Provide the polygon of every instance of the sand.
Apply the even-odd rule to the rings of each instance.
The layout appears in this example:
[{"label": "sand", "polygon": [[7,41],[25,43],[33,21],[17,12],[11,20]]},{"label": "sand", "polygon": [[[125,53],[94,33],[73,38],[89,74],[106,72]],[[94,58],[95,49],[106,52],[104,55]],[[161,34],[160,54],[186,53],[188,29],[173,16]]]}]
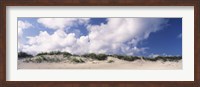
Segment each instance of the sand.
[{"label": "sand", "polygon": [[[130,61],[132,62],[128,61],[121,60],[116,58],[108,57],[108,59],[103,61],[91,60],[93,61],[88,61],[84,63],[70,63],[65,61],[56,63],[47,63],[49,62],[35,63],[30,62],[28,63],[21,61],[23,60],[18,60],[18,69],[127,69],[144,70],[173,70],[182,69],[182,60],[177,61],[179,62],[175,62],[165,61],[167,62],[159,61],[154,61],[156,62],[150,61],[140,60]],[[114,60],[114,62],[112,63],[108,63],[109,60]]]}]

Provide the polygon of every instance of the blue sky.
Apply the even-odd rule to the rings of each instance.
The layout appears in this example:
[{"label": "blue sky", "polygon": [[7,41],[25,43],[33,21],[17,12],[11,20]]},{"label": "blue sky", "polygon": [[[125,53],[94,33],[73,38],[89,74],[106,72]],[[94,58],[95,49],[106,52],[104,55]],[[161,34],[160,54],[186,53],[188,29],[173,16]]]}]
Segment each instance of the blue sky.
[{"label": "blue sky", "polygon": [[149,47],[148,52],[156,54],[160,54],[161,56],[161,54],[170,55],[182,55],[182,19],[180,18],[169,18],[171,19],[167,19],[169,25],[165,27],[161,30],[155,33],[152,33],[149,38],[145,41],[146,43],[142,45],[145,46]]},{"label": "blue sky", "polygon": [[182,18],[18,18],[18,51],[22,51],[27,52],[32,54],[36,54],[40,52],[49,51],[67,51],[75,54],[94,53],[119,54],[126,55],[148,56],[159,55],[182,55]]}]

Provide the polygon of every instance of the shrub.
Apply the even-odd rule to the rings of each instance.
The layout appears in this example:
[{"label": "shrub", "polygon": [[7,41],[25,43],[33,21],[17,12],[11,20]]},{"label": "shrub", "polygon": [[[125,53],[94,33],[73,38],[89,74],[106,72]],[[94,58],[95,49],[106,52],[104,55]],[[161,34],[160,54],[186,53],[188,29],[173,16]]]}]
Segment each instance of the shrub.
[{"label": "shrub", "polygon": [[80,57],[80,55],[74,54],[70,56]]},{"label": "shrub", "polygon": [[71,54],[67,52],[54,51],[53,51],[49,52],[50,53],[46,52],[38,53],[37,56],[48,55],[61,55],[61,54],[65,56],[63,57],[68,57],[72,55],[73,54]]},{"label": "shrub", "polygon": [[166,61],[172,61],[177,62],[183,58],[180,56],[165,56],[167,57],[162,57],[159,59]]},{"label": "shrub", "polygon": [[154,61],[160,60],[164,62],[168,61],[172,61],[177,62],[183,58],[180,56],[157,56],[159,57],[151,58],[146,58],[143,60]]},{"label": "shrub", "polygon": [[52,55],[58,55],[63,53],[59,51],[51,51],[51,52],[47,54]]},{"label": "shrub", "polygon": [[100,54],[96,55],[95,59],[100,60],[106,60],[107,59],[107,55],[103,54]]},{"label": "shrub", "polygon": [[91,53],[89,54],[85,54],[81,56],[85,57],[90,58],[98,60],[106,60],[107,59],[107,55],[105,54],[97,54]]},{"label": "shrub", "polygon": [[113,60],[109,60],[108,63],[113,63],[115,61]]},{"label": "shrub", "polygon": [[123,56],[122,59],[128,61],[133,61],[137,59],[141,59],[139,57],[127,56]]},{"label": "shrub", "polygon": [[84,57],[95,58],[96,56],[96,54],[92,53],[87,54],[81,55]]},{"label": "shrub", "polygon": [[40,57],[39,57],[35,59],[36,64],[37,63],[40,63],[44,60]]},{"label": "shrub", "polygon": [[67,52],[63,52],[62,55],[63,53],[64,57],[69,57],[73,55]]},{"label": "shrub", "polygon": [[19,59],[29,57],[34,57],[32,55],[24,52],[20,52],[19,51],[18,56]]},{"label": "shrub", "polygon": [[39,53],[35,56],[47,55],[49,54],[46,52],[41,52],[43,53]]},{"label": "shrub", "polygon": [[50,58],[46,61],[49,62],[61,62],[61,59],[57,58]]},{"label": "shrub", "polygon": [[113,57],[124,60],[129,61],[133,61],[141,58],[137,57],[138,56],[129,56],[117,55],[116,54],[111,57]]},{"label": "shrub", "polygon": [[118,55],[114,54],[114,55],[111,56],[117,58],[119,59],[122,59],[124,57],[122,55]]},{"label": "shrub", "polygon": [[81,59],[75,58],[74,57],[71,61],[75,63],[84,63],[85,61],[80,58]]},{"label": "shrub", "polygon": [[159,56],[155,58],[158,60],[162,60],[160,61],[166,62],[167,61],[167,57],[165,57]]},{"label": "shrub", "polygon": [[49,52],[42,52],[37,54],[37,56],[46,55],[58,55],[63,53],[59,51],[50,51],[52,52],[47,53]]},{"label": "shrub", "polygon": [[144,58],[144,60],[151,61],[157,61],[157,59],[155,58]]},{"label": "shrub", "polygon": [[38,57],[32,58],[30,60],[30,58],[23,61],[24,62],[28,62],[26,63],[33,62],[37,63],[46,62],[52,62],[50,63],[55,62],[61,62],[62,60],[58,58],[52,58],[46,57],[42,55],[40,56],[36,56]]}]

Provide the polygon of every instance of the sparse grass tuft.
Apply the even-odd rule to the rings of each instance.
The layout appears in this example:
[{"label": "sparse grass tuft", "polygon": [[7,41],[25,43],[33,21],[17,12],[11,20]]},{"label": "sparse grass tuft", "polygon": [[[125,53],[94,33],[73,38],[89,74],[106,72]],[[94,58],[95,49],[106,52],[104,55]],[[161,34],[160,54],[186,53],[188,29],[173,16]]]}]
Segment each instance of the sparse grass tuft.
[{"label": "sparse grass tuft", "polygon": [[26,59],[22,62],[30,63],[28,62],[33,62],[31,58],[27,58],[29,59]]}]

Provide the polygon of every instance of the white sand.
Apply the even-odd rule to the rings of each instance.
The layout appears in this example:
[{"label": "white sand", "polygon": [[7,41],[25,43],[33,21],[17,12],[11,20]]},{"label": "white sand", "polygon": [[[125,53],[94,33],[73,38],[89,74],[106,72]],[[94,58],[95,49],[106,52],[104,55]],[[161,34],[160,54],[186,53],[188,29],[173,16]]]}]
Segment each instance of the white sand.
[{"label": "white sand", "polygon": [[[172,62],[168,61],[164,62],[160,61],[152,62],[153,61],[138,60],[130,62],[128,61],[120,60],[116,58],[108,57],[108,59],[104,61],[99,61],[95,60],[91,61],[88,61],[84,63],[70,63],[65,61],[57,63],[49,63],[45,62],[39,63],[31,63],[33,62],[26,63],[21,61],[23,60],[18,60],[18,69],[128,69],[145,70],[171,70],[182,69],[182,60],[181,60],[177,62]],[[109,60],[114,60],[114,62],[112,63],[108,63]]]}]

